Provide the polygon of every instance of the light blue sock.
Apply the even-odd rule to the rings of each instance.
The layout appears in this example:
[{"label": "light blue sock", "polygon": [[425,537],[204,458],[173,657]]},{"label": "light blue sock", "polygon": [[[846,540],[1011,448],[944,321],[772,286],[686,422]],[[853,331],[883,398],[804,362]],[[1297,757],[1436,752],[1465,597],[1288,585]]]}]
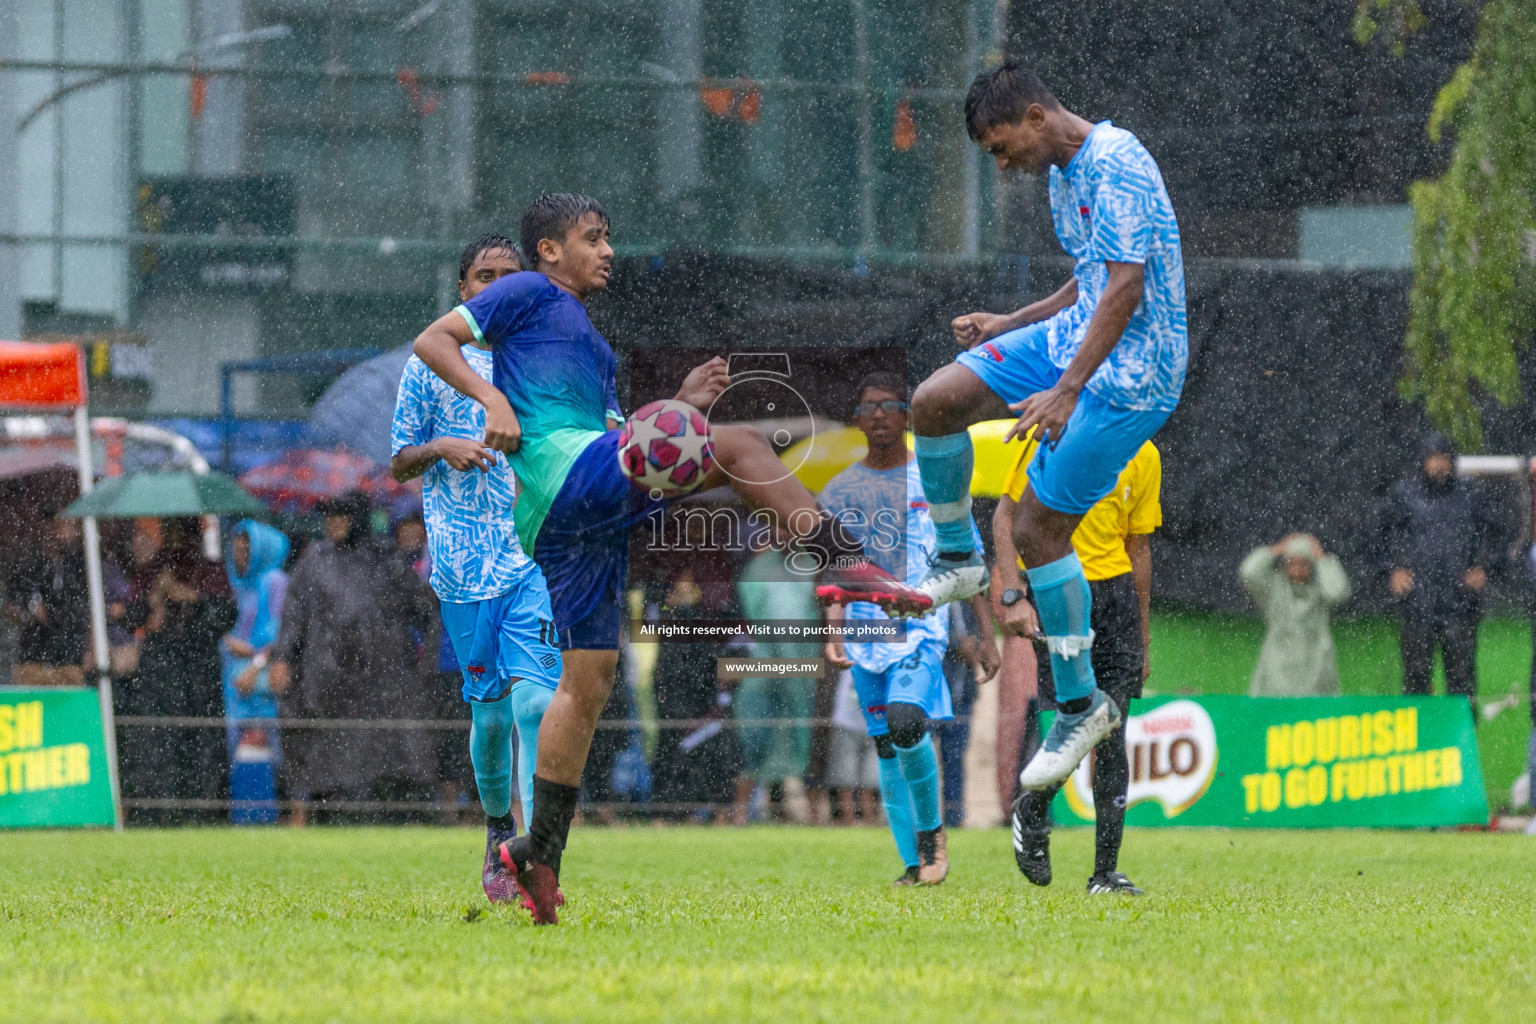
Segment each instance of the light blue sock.
[{"label": "light blue sock", "polygon": [[494,818],[509,814],[512,761],[511,737],[514,724],[510,696],[491,702],[470,701],[472,720],[470,735],[470,750],[480,802],[485,813]]},{"label": "light blue sock", "polygon": [[919,863],[914,825],[911,795],[897,759],[893,758],[878,758],[881,797],[889,827],[894,837],[899,856],[906,867],[917,867]]},{"label": "light blue sock", "polygon": [[913,811],[913,823],[916,831],[927,831],[938,828],[942,823],[937,756],[931,734],[925,733],[916,745],[910,748],[894,746],[897,761],[911,796]]},{"label": "light blue sock", "polygon": [[544,713],[554,694],[554,689],[530,680],[521,680],[514,685],[509,697],[516,726],[519,748],[517,754],[517,777],[525,830],[533,818],[533,778],[537,762],[538,734]]},{"label": "light blue sock", "polygon": [[1061,637],[1089,637],[1091,617],[1091,590],[1076,552],[1060,559],[1026,572],[1034,594],[1043,631],[1052,642],[1050,661],[1058,701],[1063,702],[1090,696],[1096,685],[1090,650],[1084,648],[1069,658],[1060,653],[1055,642]]},{"label": "light blue sock", "polygon": [[929,513],[935,529],[938,551],[964,553],[974,550],[970,489],[974,460],[973,446],[968,431],[937,437],[916,436],[914,447],[924,494],[929,504]]}]

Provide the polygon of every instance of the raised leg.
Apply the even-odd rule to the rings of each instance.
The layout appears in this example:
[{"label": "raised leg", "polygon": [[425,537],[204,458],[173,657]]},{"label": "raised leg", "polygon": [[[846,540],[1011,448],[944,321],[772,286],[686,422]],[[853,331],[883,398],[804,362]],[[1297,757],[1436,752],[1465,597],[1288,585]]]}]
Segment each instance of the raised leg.
[{"label": "raised leg", "polygon": [[950,364],[935,372],[916,389],[912,403],[914,433],[919,470],[941,554],[964,555],[974,551],[973,525],[970,512],[970,487],[973,463],[972,446],[967,428],[974,422],[1011,415],[1006,405],[974,372],[958,364]]}]

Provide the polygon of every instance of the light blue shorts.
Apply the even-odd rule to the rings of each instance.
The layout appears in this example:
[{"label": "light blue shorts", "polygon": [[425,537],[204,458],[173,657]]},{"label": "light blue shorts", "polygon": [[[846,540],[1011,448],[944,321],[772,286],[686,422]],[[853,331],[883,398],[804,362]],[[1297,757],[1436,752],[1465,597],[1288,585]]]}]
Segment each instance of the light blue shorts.
[{"label": "light blue shorts", "polygon": [[887,735],[886,708],[889,703],[907,703],[921,708],[930,720],[951,720],[954,715],[950,690],[943,672],[944,642],[922,642],[910,655],[881,672],[868,671],[855,665],[851,671],[855,691],[871,737]]},{"label": "light blue shorts", "polygon": [[528,679],[553,689],[558,685],[561,669],[561,659],[548,593],[539,574],[534,573],[522,584],[497,597],[471,602],[441,602],[441,617],[463,675],[462,697],[467,701],[495,701],[506,695],[515,680]]},{"label": "light blue shorts", "polygon": [[[1115,407],[1087,389],[1082,393],[1061,437],[1053,443],[1040,445],[1027,470],[1031,489],[1045,507],[1068,514],[1084,514],[1113,489],[1121,471],[1170,416],[1172,410],[1136,411]],[[998,397],[1011,404],[1053,387],[1063,374],[1049,359],[1046,321],[1007,333],[958,355],[956,362],[975,373]]]}]

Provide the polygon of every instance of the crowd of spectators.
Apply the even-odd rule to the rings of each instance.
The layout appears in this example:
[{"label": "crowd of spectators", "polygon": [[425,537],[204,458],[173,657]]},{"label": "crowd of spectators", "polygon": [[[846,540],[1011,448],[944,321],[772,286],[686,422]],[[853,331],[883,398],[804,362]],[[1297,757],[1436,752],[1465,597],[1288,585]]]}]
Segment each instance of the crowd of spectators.
[{"label": "crowd of spectators", "polygon": [[[474,785],[462,729],[461,676],[437,614],[421,516],[410,512],[380,533],[384,511],[356,492],[318,504],[310,524],[290,525],[289,532],[249,519],[226,524],[219,558],[209,558],[202,519],[140,519],[106,531],[104,570],[122,788],[130,824],[276,822],[281,804],[286,823],[468,819],[474,808]],[[767,817],[880,824],[871,748],[855,703],[847,738],[827,725],[840,678],[751,678],[725,684],[716,679],[717,657],[819,657],[821,643],[753,643],[740,636],[716,644],[657,644],[644,693],[636,693],[636,659],[627,658],[594,745],[584,788],[606,819],[628,807],[656,817],[742,823]],[[11,630],[11,683],[30,687],[81,685],[90,661],[89,599],[78,520],[47,519],[37,544],[7,573],[3,607]],[[785,569],[782,553],[759,541],[738,566],[724,565],[650,584],[645,616],[752,621],[819,618],[811,586]],[[974,638],[954,657],[957,706],[967,709],[976,689],[964,668],[976,661]],[[951,801],[959,808],[966,734],[948,736]],[[661,722],[659,729],[635,726],[643,714]]]},{"label": "crowd of spectators", "polygon": [[[356,492],[319,505],[317,537],[250,520],[227,524],[220,558],[210,559],[199,519],[138,520],[107,534],[104,576],[124,794],[132,823],[275,821],[280,798],[288,821],[459,820],[474,810],[474,783],[464,740],[459,668],[439,625],[421,516],[409,512],[385,529],[386,513]],[[880,824],[877,763],[846,674],[717,680],[720,657],[818,658],[821,644],[748,640],[745,631],[730,641],[656,644],[653,661],[628,654],[593,747],[584,789],[605,819],[624,813],[726,824],[768,819]],[[1500,569],[1505,535],[1477,485],[1455,475],[1452,449],[1441,435],[1428,436],[1415,465],[1381,503],[1377,565],[1352,565],[1356,578],[1376,572],[1399,623],[1404,694],[1429,692],[1432,655],[1439,649],[1449,693],[1476,696],[1475,641],[1489,576]],[[1294,533],[1251,551],[1238,573],[1267,630],[1248,691],[1255,697],[1326,696],[1341,692],[1331,618],[1352,599],[1350,571],[1311,534]],[[1,663],[13,666],[7,682],[29,687],[81,685],[90,659],[88,594],[78,521],[49,519],[5,576]],[[787,570],[782,555],[760,536],[736,564],[679,570],[642,588],[633,613],[661,620],[815,620],[820,616],[810,584]],[[947,823],[961,824],[971,712],[988,659],[964,608],[954,619],[946,670],[957,718],[939,729]],[[1032,730],[1035,653],[1029,638],[1002,637],[996,745],[997,790],[1005,807]],[[231,808],[230,799],[260,801],[261,809]],[[1526,572],[1536,580],[1536,545]]]}]

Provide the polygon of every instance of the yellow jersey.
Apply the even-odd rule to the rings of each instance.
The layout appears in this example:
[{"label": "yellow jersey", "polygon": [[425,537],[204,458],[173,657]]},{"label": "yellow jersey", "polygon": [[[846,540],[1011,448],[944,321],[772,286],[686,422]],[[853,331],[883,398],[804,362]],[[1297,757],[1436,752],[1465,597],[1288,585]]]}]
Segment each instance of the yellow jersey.
[{"label": "yellow jersey", "polygon": [[[1089,580],[1107,579],[1133,571],[1124,543],[1130,535],[1150,534],[1162,524],[1160,501],[1161,464],[1158,449],[1148,440],[1119,474],[1115,489],[1093,506],[1080,522],[1072,537],[1072,543]],[[1005,493],[1016,501],[1020,498],[1027,483],[1027,465],[1039,446],[1032,435],[1024,442],[1004,485]]]}]

